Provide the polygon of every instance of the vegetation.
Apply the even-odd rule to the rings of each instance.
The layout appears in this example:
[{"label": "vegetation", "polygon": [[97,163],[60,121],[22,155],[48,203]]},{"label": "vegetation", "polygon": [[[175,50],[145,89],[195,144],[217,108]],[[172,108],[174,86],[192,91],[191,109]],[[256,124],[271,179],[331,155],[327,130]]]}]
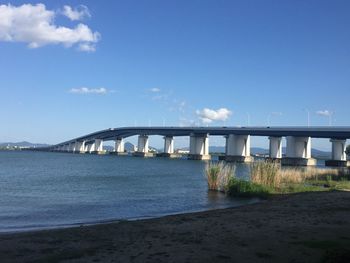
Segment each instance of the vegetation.
[{"label": "vegetation", "polygon": [[207,178],[208,186],[209,190],[213,190],[224,191],[229,182],[230,178],[233,178],[235,170],[234,166],[228,165],[230,164],[225,164],[222,162],[217,163],[209,162],[206,167],[205,169],[205,173]]},{"label": "vegetation", "polygon": [[298,168],[282,168],[277,162],[260,162],[252,163],[250,167],[250,178],[246,180],[235,177],[235,171],[234,166],[220,162],[218,163],[208,163],[206,167],[206,175],[209,189],[220,191],[232,196],[249,197],[249,196],[264,197],[274,194],[279,194],[303,192],[337,190],[350,189],[350,174],[349,170],[343,169]]},{"label": "vegetation", "polygon": [[231,196],[244,197],[258,197],[265,198],[270,194],[271,190],[271,188],[267,186],[261,185],[253,182],[235,178],[236,177],[232,177],[228,182],[228,183],[225,189],[226,189],[226,193]]}]

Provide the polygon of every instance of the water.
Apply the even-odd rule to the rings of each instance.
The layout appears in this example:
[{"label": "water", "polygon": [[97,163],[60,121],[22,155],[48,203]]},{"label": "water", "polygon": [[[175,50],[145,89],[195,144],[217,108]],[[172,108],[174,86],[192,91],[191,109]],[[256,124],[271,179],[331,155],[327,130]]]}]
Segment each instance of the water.
[{"label": "water", "polygon": [[[113,220],[155,217],[164,215],[229,207],[241,205],[258,201],[253,199],[234,199],[226,197],[222,194],[207,192],[207,184],[203,173],[205,162],[176,159],[156,158],[146,159],[126,156],[92,155],[20,151],[0,151],[0,232],[22,231],[55,227],[103,222]],[[243,177],[248,174],[247,165],[238,165],[236,172]]]}]

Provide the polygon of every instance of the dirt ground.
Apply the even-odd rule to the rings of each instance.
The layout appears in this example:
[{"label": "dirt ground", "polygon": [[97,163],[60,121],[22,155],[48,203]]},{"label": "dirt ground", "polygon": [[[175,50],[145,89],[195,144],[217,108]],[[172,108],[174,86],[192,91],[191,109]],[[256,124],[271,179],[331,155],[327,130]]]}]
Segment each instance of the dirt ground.
[{"label": "dirt ground", "polygon": [[73,228],[0,235],[0,262],[185,262],[320,262],[350,262],[350,192],[321,192],[279,196],[256,204],[233,208],[196,213],[170,216],[154,219],[134,221],[124,221],[106,224]]}]

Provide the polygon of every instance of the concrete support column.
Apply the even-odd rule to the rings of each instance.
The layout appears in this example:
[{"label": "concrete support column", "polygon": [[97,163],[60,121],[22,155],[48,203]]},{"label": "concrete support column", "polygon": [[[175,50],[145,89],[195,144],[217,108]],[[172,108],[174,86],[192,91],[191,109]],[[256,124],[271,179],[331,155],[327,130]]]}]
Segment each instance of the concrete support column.
[{"label": "concrete support column", "polygon": [[143,157],[151,157],[154,155],[151,153],[149,153],[149,140],[147,135],[139,135],[138,140],[138,147],[137,151],[133,154],[134,156]]},{"label": "concrete support column", "polygon": [[226,153],[225,160],[231,162],[249,162],[253,161],[253,159],[250,155],[250,135],[237,135],[231,134],[226,137]]},{"label": "concrete support column", "polygon": [[80,142],[78,141],[76,142],[75,143],[74,152],[81,153],[85,153],[85,141]]},{"label": "concrete support column", "polygon": [[192,134],[190,137],[190,152],[188,158],[194,160],[208,160],[210,159],[209,150],[209,138],[207,134],[203,135],[198,135]]},{"label": "concrete support column", "polygon": [[115,152],[116,152],[120,153],[125,151],[125,147],[123,146],[125,146],[123,138],[122,138],[115,140],[115,150],[114,148]]},{"label": "concrete support column", "polygon": [[297,166],[301,166],[316,165],[316,160],[312,158],[311,157],[311,137],[300,137],[288,136],[287,139],[287,143],[286,156],[287,157],[282,159],[282,164],[286,165]]},{"label": "concrete support column", "polygon": [[68,152],[74,152],[74,148],[75,144],[73,143],[69,143],[68,148]]},{"label": "concrete support column", "polygon": [[346,140],[331,139],[330,141],[332,142],[332,160],[346,161]]},{"label": "concrete support column", "polygon": [[144,135],[140,135],[138,138],[138,150],[136,151],[144,153],[148,153],[149,149],[149,143],[148,136]]},{"label": "concrete support column", "polygon": [[104,153],[103,148],[103,140],[99,139],[95,139],[94,142],[91,147],[90,152],[96,154],[102,154]]},{"label": "concrete support column", "polygon": [[111,154],[118,155],[125,155],[129,154],[125,151],[125,146],[123,138],[117,138],[115,141],[115,143],[114,152],[111,152]]},{"label": "concrete support column", "polygon": [[164,152],[162,153],[157,154],[157,157],[163,157],[174,158],[180,156],[174,153],[174,138],[171,136],[165,136],[164,139]]},{"label": "concrete support column", "polygon": [[346,151],[346,140],[344,139],[331,139],[330,141],[332,144],[332,159],[325,162],[325,165],[328,166],[346,167],[350,165],[350,164],[347,160]]},{"label": "concrete support column", "polygon": [[281,159],[282,157],[282,137],[269,137],[269,157],[272,159]]},{"label": "concrete support column", "polygon": [[93,142],[94,143],[87,144],[86,148],[86,152],[91,153],[93,153],[95,150],[95,143]]},{"label": "concrete support column", "polygon": [[304,158],[306,159],[311,158],[311,138],[309,137],[298,137],[288,136],[287,139],[287,145],[286,156],[290,158]]},{"label": "concrete support column", "polygon": [[173,137],[164,137],[164,153],[171,154],[175,153],[174,152],[174,141]]}]

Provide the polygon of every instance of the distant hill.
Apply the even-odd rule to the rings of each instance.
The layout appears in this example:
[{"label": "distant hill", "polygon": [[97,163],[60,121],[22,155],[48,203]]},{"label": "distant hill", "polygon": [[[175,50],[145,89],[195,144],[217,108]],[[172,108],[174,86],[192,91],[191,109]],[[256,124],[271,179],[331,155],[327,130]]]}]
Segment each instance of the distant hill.
[{"label": "distant hill", "polygon": [[13,148],[33,148],[44,147],[51,146],[48,144],[36,143],[26,142],[28,141],[24,141],[20,142],[8,142],[0,143],[0,148],[8,148],[6,147]]},{"label": "distant hill", "polygon": [[125,143],[124,147],[127,152],[135,151],[134,150],[134,145],[133,144],[129,142],[125,142]]}]

